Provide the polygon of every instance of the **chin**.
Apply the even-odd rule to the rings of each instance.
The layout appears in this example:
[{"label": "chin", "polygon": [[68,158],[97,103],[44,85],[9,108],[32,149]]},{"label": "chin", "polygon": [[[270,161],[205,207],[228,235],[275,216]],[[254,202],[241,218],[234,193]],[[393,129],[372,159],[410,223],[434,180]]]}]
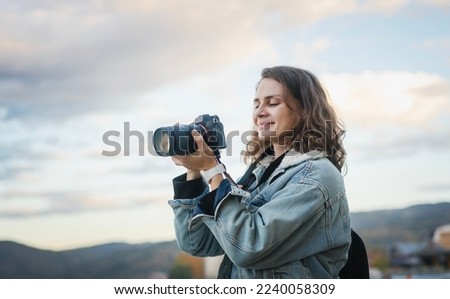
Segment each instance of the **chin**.
[{"label": "chin", "polygon": [[276,137],[276,132],[274,131],[259,131],[258,134],[258,138],[261,140],[265,141],[269,141],[271,138]]}]

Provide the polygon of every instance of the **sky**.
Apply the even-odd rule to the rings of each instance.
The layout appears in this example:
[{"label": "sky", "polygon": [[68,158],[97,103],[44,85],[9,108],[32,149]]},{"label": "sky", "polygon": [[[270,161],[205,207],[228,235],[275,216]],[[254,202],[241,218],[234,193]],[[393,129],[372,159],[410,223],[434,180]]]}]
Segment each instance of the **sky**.
[{"label": "sky", "polygon": [[[61,250],[112,242],[157,242],[175,239],[172,210],[166,202],[173,197],[171,179],[184,171],[167,157],[155,156],[152,150],[152,132],[162,126],[191,123],[200,114],[215,114],[219,116],[229,139],[227,149],[222,151],[222,159],[231,175],[236,178],[243,174],[245,166],[240,157],[244,145],[241,135],[251,127],[252,100],[262,68],[278,65],[289,65],[306,69],[316,74],[329,92],[332,103],[345,124],[346,133],[344,144],[347,151],[347,172],[344,177],[351,212],[402,208],[418,204],[450,201],[450,116],[450,0],[357,0],[289,1],[267,0],[230,1],[190,0],[185,1],[119,0],[101,1],[0,0],[0,240],[11,240],[44,249]],[[105,140],[121,145],[115,156],[109,153],[116,149]]]}]

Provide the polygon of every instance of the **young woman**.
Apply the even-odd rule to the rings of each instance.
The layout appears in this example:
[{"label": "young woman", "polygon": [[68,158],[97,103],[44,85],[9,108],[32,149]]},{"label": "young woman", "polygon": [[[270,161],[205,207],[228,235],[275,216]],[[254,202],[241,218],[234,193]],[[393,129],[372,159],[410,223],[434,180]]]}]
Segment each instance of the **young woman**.
[{"label": "young woman", "polygon": [[225,254],[217,278],[339,278],[339,272],[346,262],[351,239],[349,211],[343,179],[341,173],[345,158],[345,152],[342,145],[343,129],[328,99],[327,94],[317,78],[308,71],[292,67],[280,66],[263,70],[255,92],[253,119],[255,139],[248,144],[246,157],[250,164],[249,169],[236,185],[224,175],[224,169],[198,132],[192,133],[199,150],[193,155],[172,157],[175,164],[184,166],[188,171],[173,180],[174,198],[168,202],[174,210],[176,238],[181,249],[194,256],[215,256]]}]

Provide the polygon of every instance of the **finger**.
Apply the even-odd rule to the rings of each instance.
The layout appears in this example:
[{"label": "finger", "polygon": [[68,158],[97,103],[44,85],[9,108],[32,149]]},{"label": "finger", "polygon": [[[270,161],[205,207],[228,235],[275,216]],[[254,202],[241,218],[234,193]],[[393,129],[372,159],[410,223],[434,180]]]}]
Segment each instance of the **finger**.
[{"label": "finger", "polygon": [[182,162],[178,159],[176,157],[172,156],[171,158],[175,165],[180,166],[182,166]]},{"label": "finger", "polygon": [[205,148],[204,141],[203,137],[202,136],[198,131],[194,130],[192,131],[192,135],[197,145],[199,151],[203,153]]}]

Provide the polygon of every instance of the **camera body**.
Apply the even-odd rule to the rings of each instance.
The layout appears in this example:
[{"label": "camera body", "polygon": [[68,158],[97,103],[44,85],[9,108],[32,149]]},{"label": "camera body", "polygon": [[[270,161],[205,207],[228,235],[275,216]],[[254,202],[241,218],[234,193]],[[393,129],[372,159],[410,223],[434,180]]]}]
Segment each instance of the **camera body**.
[{"label": "camera body", "polygon": [[156,130],[153,136],[153,146],[157,155],[162,156],[183,156],[191,154],[197,150],[197,146],[191,132],[194,130],[198,131],[202,136],[209,147],[214,151],[226,148],[226,140],[223,125],[217,115],[202,114],[197,117],[192,124],[177,124],[173,126],[161,127]]}]

